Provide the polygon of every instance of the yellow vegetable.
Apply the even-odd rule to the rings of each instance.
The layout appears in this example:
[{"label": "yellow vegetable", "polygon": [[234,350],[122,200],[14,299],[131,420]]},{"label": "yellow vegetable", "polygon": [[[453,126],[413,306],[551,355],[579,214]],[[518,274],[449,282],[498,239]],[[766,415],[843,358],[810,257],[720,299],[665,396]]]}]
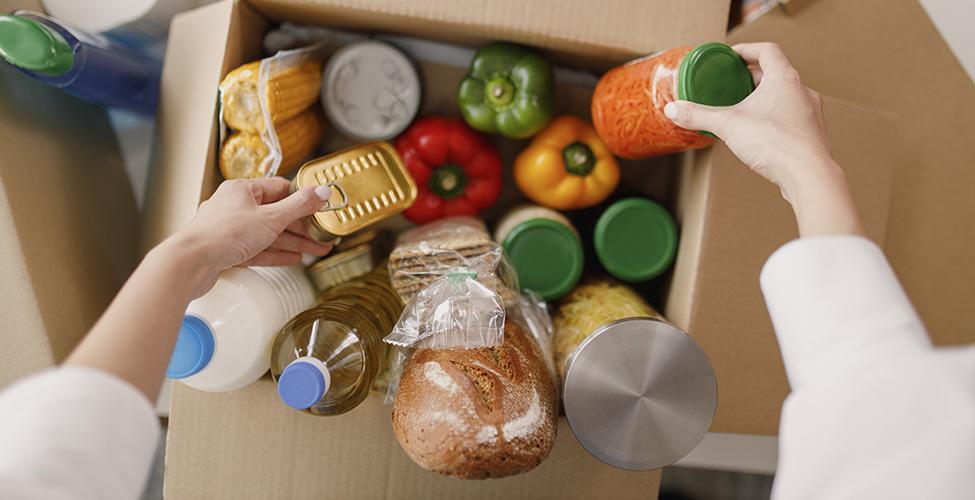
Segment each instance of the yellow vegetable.
[{"label": "yellow vegetable", "polygon": [[[275,175],[286,176],[315,150],[322,138],[324,131],[323,119],[317,109],[309,109],[275,127],[281,151],[282,161]],[[244,132],[234,132],[225,140],[220,153],[220,169],[225,179],[266,177],[269,163],[270,150],[260,135]]]},{"label": "yellow vegetable", "polygon": [[[276,73],[268,79],[265,97],[269,115],[275,125],[298,115],[316,102],[320,93],[322,73],[322,64],[316,61],[309,61]],[[261,108],[258,90],[258,77],[261,61],[255,61],[237,68],[226,75],[220,86],[222,97],[222,107],[224,122],[234,130],[256,134],[262,132],[265,128],[263,112]]]},{"label": "yellow vegetable", "polygon": [[528,198],[541,205],[560,210],[569,210],[591,207],[603,201],[615,190],[620,178],[618,163],[590,124],[574,116],[561,116],[553,121],[533,139],[530,145],[517,157],[514,167],[514,178],[519,188]]}]

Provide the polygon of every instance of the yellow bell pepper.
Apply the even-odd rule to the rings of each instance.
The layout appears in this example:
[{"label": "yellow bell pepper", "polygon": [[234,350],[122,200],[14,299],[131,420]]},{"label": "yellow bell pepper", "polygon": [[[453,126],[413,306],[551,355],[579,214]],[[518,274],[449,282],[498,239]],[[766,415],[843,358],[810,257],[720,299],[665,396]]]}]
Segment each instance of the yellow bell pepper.
[{"label": "yellow bell pepper", "polygon": [[576,117],[565,115],[554,120],[534,138],[529,146],[519,154],[514,165],[514,178],[519,188],[528,198],[541,205],[558,210],[569,210],[591,207],[603,201],[614,191],[619,182],[620,176],[618,163],[590,124]]}]

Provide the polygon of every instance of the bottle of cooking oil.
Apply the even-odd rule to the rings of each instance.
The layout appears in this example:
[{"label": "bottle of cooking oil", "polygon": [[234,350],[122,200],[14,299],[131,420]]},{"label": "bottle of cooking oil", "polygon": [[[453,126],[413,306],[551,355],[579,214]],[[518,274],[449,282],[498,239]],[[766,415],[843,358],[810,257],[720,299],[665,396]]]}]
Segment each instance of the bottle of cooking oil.
[{"label": "bottle of cooking oil", "polygon": [[386,358],[386,345],[382,340],[392,329],[404,307],[390,285],[386,264],[382,264],[373,271],[361,277],[331,288],[321,295],[318,305],[298,315],[283,327],[274,340],[271,358],[271,372],[278,385],[278,392],[283,402],[291,407],[315,415],[328,416],[341,414],[352,409],[364,400],[376,378],[383,369]]}]

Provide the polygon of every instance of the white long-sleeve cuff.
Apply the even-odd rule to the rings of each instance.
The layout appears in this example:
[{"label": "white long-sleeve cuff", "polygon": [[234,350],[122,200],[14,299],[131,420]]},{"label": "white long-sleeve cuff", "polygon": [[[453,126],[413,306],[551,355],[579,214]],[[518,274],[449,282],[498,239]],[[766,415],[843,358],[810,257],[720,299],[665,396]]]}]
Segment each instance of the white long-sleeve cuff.
[{"label": "white long-sleeve cuff", "polygon": [[930,346],[922,324],[881,250],[873,242],[861,237],[843,235],[795,240],[783,246],[768,259],[761,274],[761,286],[773,324],[777,333],[789,380],[794,390],[830,371],[831,365],[842,364],[851,353],[888,352],[899,347]]}]

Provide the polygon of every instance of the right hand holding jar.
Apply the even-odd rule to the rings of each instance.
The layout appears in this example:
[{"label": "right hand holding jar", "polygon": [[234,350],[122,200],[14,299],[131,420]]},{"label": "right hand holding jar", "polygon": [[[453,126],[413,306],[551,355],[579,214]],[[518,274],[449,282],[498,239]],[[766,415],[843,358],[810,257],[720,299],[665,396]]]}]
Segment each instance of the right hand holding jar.
[{"label": "right hand holding jar", "polygon": [[599,80],[592,99],[593,124],[606,145],[615,155],[628,159],[640,159],[710,146],[715,136],[705,131],[687,130],[676,125],[664,113],[664,106],[676,100],[685,100],[713,106],[731,106],[741,101],[753,91],[754,87],[751,74],[745,62],[732,48],[720,43],[708,43],[695,48],[679,47],[632,61],[609,71]]}]

